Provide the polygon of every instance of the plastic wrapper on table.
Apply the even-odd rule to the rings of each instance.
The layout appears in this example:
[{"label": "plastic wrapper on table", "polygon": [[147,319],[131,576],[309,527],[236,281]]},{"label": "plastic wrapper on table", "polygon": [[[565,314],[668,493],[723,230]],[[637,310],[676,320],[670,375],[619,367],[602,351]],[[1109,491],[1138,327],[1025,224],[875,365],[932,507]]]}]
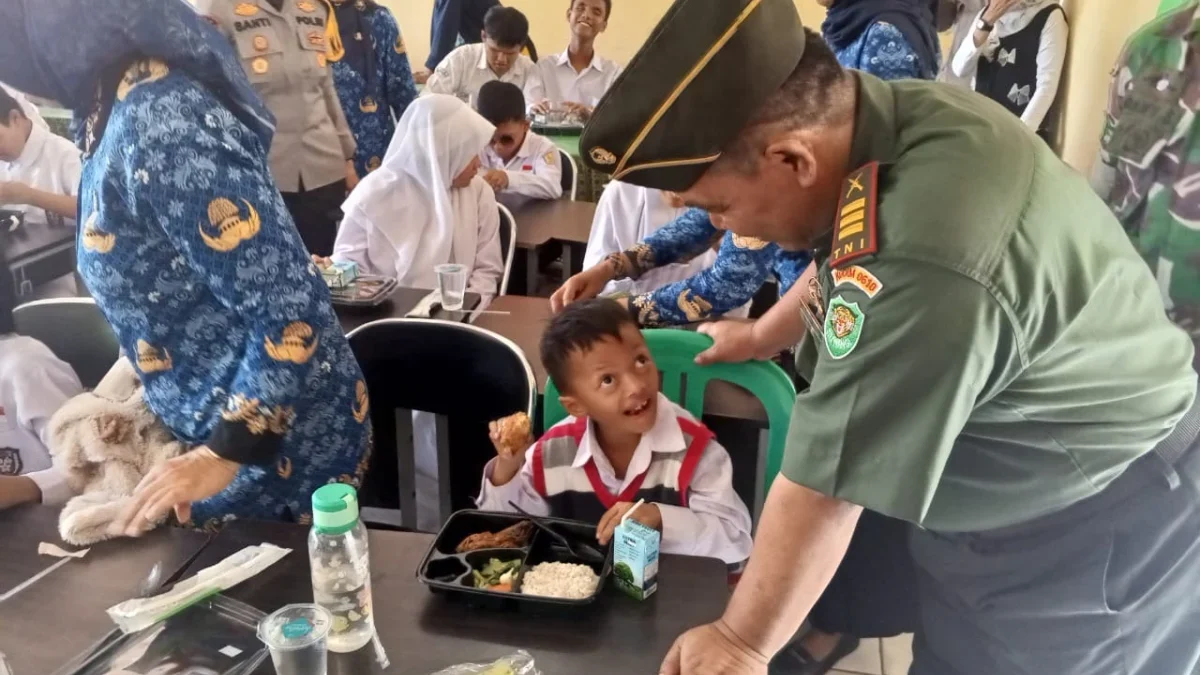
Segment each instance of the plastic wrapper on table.
[{"label": "plastic wrapper on table", "polygon": [[489,663],[464,664],[458,665],[439,671],[432,675],[542,675],[535,665],[534,659],[528,652],[520,651]]}]

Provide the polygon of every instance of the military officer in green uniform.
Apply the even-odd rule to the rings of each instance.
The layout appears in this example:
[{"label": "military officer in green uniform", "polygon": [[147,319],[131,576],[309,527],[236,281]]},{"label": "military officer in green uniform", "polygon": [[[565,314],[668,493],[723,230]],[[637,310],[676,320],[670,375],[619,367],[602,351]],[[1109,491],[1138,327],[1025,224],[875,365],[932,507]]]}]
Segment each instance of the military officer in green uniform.
[{"label": "military officer in green uniform", "polygon": [[716,324],[713,360],[766,357],[801,339],[797,366],[811,386],[796,399],[784,468],[770,490],[746,573],[721,619],[682,635],[663,664],[665,674],[766,673],[768,661],[791,639],[838,566],[864,508],[911,523],[909,547],[918,574],[919,616],[911,674],[927,675],[1190,675],[1200,661],[1200,454],[1192,450],[1200,425],[1191,339],[1168,319],[1152,275],[1107,206],[1033,134],[995,104],[957,89],[916,81],[890,82],[841,68],[817,35],[802,28],[792,0],[678,0],[598,107],[581,140],[586,162],[622,181],[679,193],[689,205],[707,210],[719,228],[815,252],[816,270],[758,322]]}]

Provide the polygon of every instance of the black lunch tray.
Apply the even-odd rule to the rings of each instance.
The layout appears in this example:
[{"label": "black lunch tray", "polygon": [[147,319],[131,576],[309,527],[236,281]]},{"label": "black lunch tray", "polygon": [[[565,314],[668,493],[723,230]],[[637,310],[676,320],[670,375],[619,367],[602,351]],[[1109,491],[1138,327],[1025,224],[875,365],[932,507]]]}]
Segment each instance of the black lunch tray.
[{"label": "black lunch tray", "polygon": [[[454,553],[457,546],[469,535],[484,532],[494,533],[528,519],[518,514],[465,510],[454,513],[442,528],[417,569],[416,577],[436,594],[443,594],[465,600],[474,605],[499,609],[546,608],[578,608],[590,605],[599,597],[612,571],[611,545],[602,549],[606,560],[601,564],[593,564],[573,557],[553,538],[536,529],[528,546],[517,549],[483,549],[462,554]],[[590,565],[600,578],[596,591],[591,597],[578,600],[526,595],[519,592],[526,568],[544,562],[563,562]],[[472,570],[480,568],[493,558],[505,561],[519,559],[523,563],[514,584],[515,592],[509,593],[474,588]],[[572,542],[576,540],[598,547],[595,538],[595,526],[584,522],[550,518],[538,519]]]}]

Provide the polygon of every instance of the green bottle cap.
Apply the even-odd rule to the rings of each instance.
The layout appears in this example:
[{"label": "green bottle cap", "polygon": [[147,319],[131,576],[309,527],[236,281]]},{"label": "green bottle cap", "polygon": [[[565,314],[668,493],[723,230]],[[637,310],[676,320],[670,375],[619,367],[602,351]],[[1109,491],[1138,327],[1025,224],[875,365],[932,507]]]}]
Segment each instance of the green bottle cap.
[{"label": "green bottle cap", "polygon": [[320,532],[326,534],[341,534],[353,528],[359,519],[359,508],[356,489],[352,486],[338,483],[323,486],[315,491],[312,498],[313,516],[313,525]]}]

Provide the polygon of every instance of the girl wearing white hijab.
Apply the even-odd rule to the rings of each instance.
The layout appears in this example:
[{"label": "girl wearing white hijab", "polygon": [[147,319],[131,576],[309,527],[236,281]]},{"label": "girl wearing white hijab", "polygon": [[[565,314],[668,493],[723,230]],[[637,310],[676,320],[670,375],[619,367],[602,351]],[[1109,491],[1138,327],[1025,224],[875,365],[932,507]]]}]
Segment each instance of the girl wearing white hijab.
[{"label": "girl wearing white hijab", "polygon": [[345,217],[337,237],[332,259],[357,263],[361,273],[396,277],[403,287],[436,289],[435,265],[449,263],[463,264],[470,270],[467,291],[484,295],[484,305],[497,293],[503,270],[499,231],[499,213],[493,190],[477,174],[480,154],[492,138],[494,127],[456,97],[430,94],[413,101],[400,120],[380,167],[361,181],[344,204]]},{"label": "girl wearing white hijab", "polygon": [[1056,98],[1067,52],[1068,26],[1060,0],[992,0],[976,15],[973,35],[961,43],[950,64],[955,76],[971,79],[974,90],[991,98],[1021,117],[1027,126],[1045,136],[1049,121],[1047,116]]}]

